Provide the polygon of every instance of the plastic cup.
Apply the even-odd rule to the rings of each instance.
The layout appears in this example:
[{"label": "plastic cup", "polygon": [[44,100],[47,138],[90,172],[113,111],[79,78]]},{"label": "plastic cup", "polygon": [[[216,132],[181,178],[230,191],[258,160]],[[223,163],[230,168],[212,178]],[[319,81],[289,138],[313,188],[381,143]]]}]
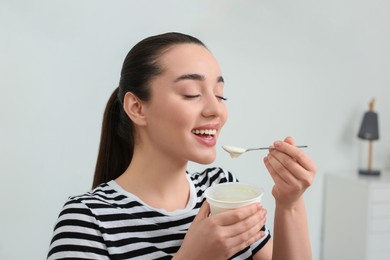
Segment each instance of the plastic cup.
[{"label": "plastic cup", "polygon": [[263,195],[263,189],[252,185],[238,182],[230,182],[226,183],[223,183],[212,186],[206,189],[205,193],[206,199],[210,206],[210,210],[212,215],[228,210],[237,208],[248,205],[254,203],[260,203]]}]

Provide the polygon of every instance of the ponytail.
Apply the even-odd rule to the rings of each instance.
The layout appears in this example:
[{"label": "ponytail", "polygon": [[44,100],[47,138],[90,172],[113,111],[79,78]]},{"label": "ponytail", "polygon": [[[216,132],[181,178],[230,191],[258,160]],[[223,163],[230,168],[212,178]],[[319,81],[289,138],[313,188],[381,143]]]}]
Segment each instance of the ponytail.
[{"label": "ponytail", "polygon": [[[130,163],[133,153],[133,140],[132,125],[130,120],[124,112],[118,97],[119,87],[113,92],[108,102],[104,112],[99,149],[98,154],[92,188],[94,188],[101,184],[117,178],[126,170]],[[120,122],[126,121],[125,125]]]}]

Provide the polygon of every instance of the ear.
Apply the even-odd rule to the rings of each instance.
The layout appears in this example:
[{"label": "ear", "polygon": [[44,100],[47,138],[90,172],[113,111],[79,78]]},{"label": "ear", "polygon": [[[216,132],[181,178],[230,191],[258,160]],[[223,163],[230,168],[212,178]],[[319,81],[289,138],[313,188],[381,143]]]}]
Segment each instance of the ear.
[{"label": "ear", "polygon": [[142,101],[135,95],[131,92],[127,92],[124,97],[123,107],[125,112],[133,122],[134,124],[139,125],[146,125],[146,122],[144,112],[144,105]]}]

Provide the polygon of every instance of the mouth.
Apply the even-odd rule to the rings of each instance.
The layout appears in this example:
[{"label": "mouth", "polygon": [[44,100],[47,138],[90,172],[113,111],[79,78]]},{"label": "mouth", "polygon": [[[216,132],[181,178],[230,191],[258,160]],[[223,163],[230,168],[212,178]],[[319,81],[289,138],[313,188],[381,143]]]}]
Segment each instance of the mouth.
[{"label": "mouth", "polygon": [[209,139],[209,140],[213,139],[217,132],[217,130],[215,129],[193,129],[191,132],[197,136],[202,138],[205,139]]}]

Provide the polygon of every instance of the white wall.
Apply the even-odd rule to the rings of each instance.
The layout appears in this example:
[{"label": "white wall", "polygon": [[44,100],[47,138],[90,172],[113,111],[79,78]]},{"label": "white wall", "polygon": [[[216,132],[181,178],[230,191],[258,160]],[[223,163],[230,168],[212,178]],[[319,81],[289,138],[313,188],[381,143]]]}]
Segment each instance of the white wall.
[{"label": "white wall", "polygon": [[[376,165],[390,168],[390,138],[389,134],[390,92],[390,3],[384,0],[350,0],[290,1],[286,0],[208,1],[74,1],[25,1],[1,0],[0,5],[0,164],[2,205],[0,209],[0,259],[43,259],[46,254],[55,220],[67,196],[83,193],[90,188],[97,151],[102,113],[110,93],[118,83],[121,64],[130,47],[146,36],[167,31],[181,31],[198,37],[205,42],[219,60],[226,80],[226,93],[230,118],[219,144],[247,146],[269,145],[273,141],[292,134],[299,144],[309,144],[307,151],[318,164],[318,172],[315,182],[306,194],[307,206],[314,259],[320,259],[323,177],[327,172],[350,168],[354,172],[359,165],[359,142],[356,136],[361,117],[372,96],[377,98],[377,109],[380,118],[381,140],[375,144]],[[233,172],[243,181],[256,183],[266,189],[265,203],[269,211],[269,224],[272,229],[273,217],[272,181],[262,164],[263,152],[252,153],[233,160],[219,148],[220,153],[215,164],[224,166]],[[191,164],[192,169],[201,168]]]}]

